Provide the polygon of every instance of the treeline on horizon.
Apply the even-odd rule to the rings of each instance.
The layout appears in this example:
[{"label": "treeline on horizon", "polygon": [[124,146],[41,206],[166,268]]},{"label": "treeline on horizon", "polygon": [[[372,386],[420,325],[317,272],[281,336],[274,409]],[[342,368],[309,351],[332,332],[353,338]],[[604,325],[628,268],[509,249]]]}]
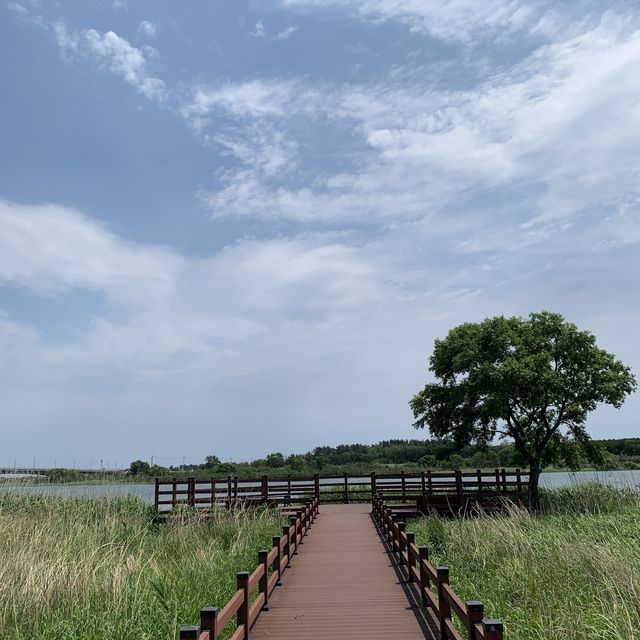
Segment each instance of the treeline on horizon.
[{"label": "treeline on horizon", "polygon": [[[325,475],[348,473],[352,474],[401,470],[412,471],[426,469],[438,470],[512,468],[516,467],[527,468],[526,463],[520,458],[512,444],[501,444],[486,446],[469,446],[457,451],[452,443],[435,440],[393,439],[370,445],[356,444],[317,447],[310,452],[285,456],[278,452],[270,453],[265,457],[246,462],[223,462],[214,454],[207,455],[203,463],[164,467],[137,460],[131,464],[130,472],[134,475],[154,476],[181,475],[185,474],[201,477],[235,475],[243,477],[255,477],[261,475],[300,475],[318,473]],[[605,463],[601,468],[611,470],[640,469],[640,438],[594,440],[603,451]],[[576,468],[585,468],[585,464],[578,456]]]}]

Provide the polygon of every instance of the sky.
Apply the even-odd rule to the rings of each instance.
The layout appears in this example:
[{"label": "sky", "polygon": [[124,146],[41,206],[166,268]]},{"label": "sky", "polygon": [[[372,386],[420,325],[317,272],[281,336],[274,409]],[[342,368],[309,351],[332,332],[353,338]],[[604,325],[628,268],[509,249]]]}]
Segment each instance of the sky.
[{"label": "sky", "polygon": [[[600,345],[640,372],[640,155],[640,5],[631,1],[465,0],[287,0],[177,3],[166,0],[24,0],[0,3],[0,465],[125,466],[136,457],[170,465],[216,455],[225,461],[262,457],[271,451],[303,452],[322,445],[427,436],[413,430],[408,401],[428,380],[428,359],[434,340],[462,322],[549,309],[597,335]],[[637,394],[620,411],[604,408],[591,416],[587,426],[594,437],[639,436]]]}]

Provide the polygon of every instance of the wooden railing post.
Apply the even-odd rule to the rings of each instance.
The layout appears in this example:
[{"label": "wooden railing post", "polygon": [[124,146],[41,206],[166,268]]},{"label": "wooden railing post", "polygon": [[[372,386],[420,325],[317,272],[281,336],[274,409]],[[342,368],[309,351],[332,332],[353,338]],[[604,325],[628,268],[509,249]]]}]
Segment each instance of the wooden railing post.
[{"label": "wooden railing post", "polygon": [[476,635],[475,625],[481,623],[484,615],[484,607],[482,602],[478,601],[466,601],[465,604],[468,615],[468,640],[479,640],[477,633]]},{"label": "wooden railing post", "polygon": [[425,473],[423,470],[421,473],[421,494],[423,499],[423,501],[426,496],[426,488],[425,477]]},{"label": "wooden railing post", "polygon": [[197,640],[200,634],[200,627],[193,625],[187,625],[181,627],[179,633],[179,640]]},{"label": "wooden railing post", "polygon": [[436,570],[437,576],[438,603],[439,623],[440,633],[442,638],[447,638],[446,624],[446,620],[451,618],[451,608],[444,595],[444,591],[443,586],[449,582],[449,568],[442,566],[438,566]]},{"label": "wooden railing post", "polygon": [[344,504],[348,504],[349,500],[348,489],[348,474],[344,472]]},{"label": "wooden railing post", "polygon": [[172,480],[172,510],[175,510],[176,506],[177,498],[177,478],[174,477]]},{"label": "wooden railing post", "polygon": [[216,502],[216,484],[215,477],[211,477],[211,507],[212,511],[215,506]]},{"label": "wooden railing post", "polygon": [[278,577],[276,582],[276,586],[282,586],[281,577],[281,554],[280,550],[281,536],[273,536],[272,541],[273,547],[277,548],[278,552],[274,560],[273,567],[273,571]]},{"label": "wooden railing post", "polygon": [[268,476],[264,474],[261,478],[261,499],[263,504],[268,504]]},{"label": "wooden railing post", "polygon": [[415,559],[413,555],[412,546],[415,542],[415,534],[412,532],[406,532],[407,542],[407,549],[408,571],[408,582],[413,582],[414,580],[413,572],[411,570],[415,565],[416,557]]},{"label": "wooden railing post", "polygon": [[424,562],[429,562],[429,552],[427,546],[422,546],[418,547],[419,555],[420,589],[420,594],[423,607],[429,606],[430,603],[426,596],[425,591],[430,588],[430,579],[429,574],[424,566]]},{"label": "wooden railing post", "polygon": [[404,564],[404,559],[403,554],[405,547],[405,541],[403,535],[406,526],[404,521],[399,521],[397,527],[398,525],[398,542],[399,562],[400,566]]},{"label": "wooden railing post", "polygon": [[156,476],[155,481],[154,499],[155,507],[156,511],[159,511],[159,503],[160,479]]},{"label": "wooden railing post", "polygon": [[290,526],[294,527],[293,536],[293,545],[292,549],[293,553],[289,555],[297,555],[298,553],[297,549],[298,545],[297,540],[297,532],[298,528],[297,525],[298,519],[296,516],[292,516],[289,518]]},{"label": "wooden railing post", "polygon": [[521,470],[520,468],[516,468],[516,474],[517,490],[518,492],[522,492],[522,485]]},{"label": "wooden railing post", "polygon": [[506,469],[503,468],[502,471],[502,478],[503,490],[506,495],[508,491],[508,489],[506,475]]},{"label": "wooden railing post", "polygon": [[503,640],[503,625],[500,620],[492,619],[485,619],[482,621],[484,633],[484,640]]},{"label": "wooden railing post", "polygon": [[315,474],[314,475],[314,484],[315,496],[319,502],[320,498],[320,481],[319,474],[317,473]]},{"label": "wooden railing post", "polygon": [[230,509],[232,505],[232,477],[228,474],[227,481],[227,508]]},{"label": "wooden railing post", "polygon": [[283,529],[283,536],[285,541],[283,549],[283,553],[287,558],[287,562],[285,568],[290,568],[291,556],[290,531],[290,527],[284,524]]},{"label": "wooden railing post", "polygon": [[288,474],[287,479],[287,492],[286,505],[290,505],[291,503],[291,474]]},{"label": "wooden railing post", "polygon": [[264,594],[265,601],[261,611],[268,611],[269,607],[268,600],[269,600],[268,583],[268,558],[269,550],[260,550],[258,553],[258,561],[263,567],[263,576],[259,579],[258,592],[260,594]]},{"label": "wooden railing post", "polygon": [[195,477],[189,477],[188,480],[187,496],[188,506],[195,506]]},{"label": "wooden railing post", "polygon": [[238,475],[234,476],[234,497],[233,502],[234,506],[237,506],[238,502]]},{"label": "wooden railing post", "polygon": [[456,469],[455,473],[456,489],[458,502],[460,510],[464,506],[463,501],[464,500],[463,496],[463,492],[462,473],[460,469]]},{"label": "wooden railing post", "polygon": [[237,590],[243,590],[243,600],[236,614],[237,625],[239,627],[244,624],[244,629],[243,640],[249,640],[249,592],[248,585],[249,573],[245,571],[237,573]]},{"label": "wooden railing post", "polygon": [[218,633],[217,624],[217,618],[218,608],[214,606],[202,608],[200,614],[200,628],[202,633],[207,631],[210,633],[209,640],[217,640]]},{"label": "wooden railing post", "polygon": [[391,535],[391,540],[392,552],[396,552],[398,549],[397,540],[398,524],[399,518],[398,514],[391,513],[391,527],[390,531]]},{"label": "wooden railing post", "polygon": [[496,492],[498,495],[501,491],[500,486],[500,470],[496,468],[495,471]]},{"label": "wooden railing post", "polygon": [[371,486],[371,494],[372,504],[374,503],[376,494],[376,472],[372,470],[371,474],[371,478],[370,482]]}]

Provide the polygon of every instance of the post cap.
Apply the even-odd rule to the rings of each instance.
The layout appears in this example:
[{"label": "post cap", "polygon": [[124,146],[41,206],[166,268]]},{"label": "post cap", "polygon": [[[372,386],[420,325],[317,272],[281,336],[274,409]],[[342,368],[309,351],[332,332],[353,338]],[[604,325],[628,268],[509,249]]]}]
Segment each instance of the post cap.
[{"label": "post cap", "polygon": [[276,535],[271,537],[273,542],[277,542],[279,543],[281,539],[281,537],[280,535]]},{"label": "post cap", "polygon": [[258,551],[258,555],[261,556],[267,556],[269,552],[269,551],[265,549],[262,549]]},{"label": "post cap", "polygon": [[482,621],[487,631],[503,631],[503,625],[501,621],[496,619],[485,619]]},{"label": "post cap", "polygon": [[249,572],[247,571],[241,571],[236,574],[238,579],[248,579],[249,575]]},{"label": "post cap", "polygon": [[482,611],[484,610],[484,606],[482,602],[481,601],[469,600],[470,601],[465,601],[465,605],[466,605],[468,611],[479,612],[477,611]]},{"label": "post cap", "polygon": [[216,616],[218,611],[218,607],[216,606],[206,606],[208,607],[203,607],[201,610],[201,615],[205,614],[206,615]]},{"label": "post cap", "polygon": [[436,573],[439,575],[448,574],[449,572],[449,568],[445,566],[438,566],[436,569]]},{"label": "post cap", "polygon": [[191,639],[197,640],[200,633],[200,627],[193,625],[187,625],[180,628],[179,636],[180,640],[193,640]]}]

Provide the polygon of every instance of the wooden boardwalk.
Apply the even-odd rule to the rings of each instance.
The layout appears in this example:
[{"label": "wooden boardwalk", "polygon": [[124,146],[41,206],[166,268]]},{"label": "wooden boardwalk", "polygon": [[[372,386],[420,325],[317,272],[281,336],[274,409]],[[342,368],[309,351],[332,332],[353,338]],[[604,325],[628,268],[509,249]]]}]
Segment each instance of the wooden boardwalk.
[{"label": "wooden boardwalk", "polygon": [[259,617],[250,634],[251,640],[342,640],[373,640],[377,639],[414,640],[433,638],[421,617],[420,608],[412,601],[372,520],[370,504],[322,505],[320,512],[289,570],[283,576],[283,586],[276,588],[269,600],[270,610]]}]

